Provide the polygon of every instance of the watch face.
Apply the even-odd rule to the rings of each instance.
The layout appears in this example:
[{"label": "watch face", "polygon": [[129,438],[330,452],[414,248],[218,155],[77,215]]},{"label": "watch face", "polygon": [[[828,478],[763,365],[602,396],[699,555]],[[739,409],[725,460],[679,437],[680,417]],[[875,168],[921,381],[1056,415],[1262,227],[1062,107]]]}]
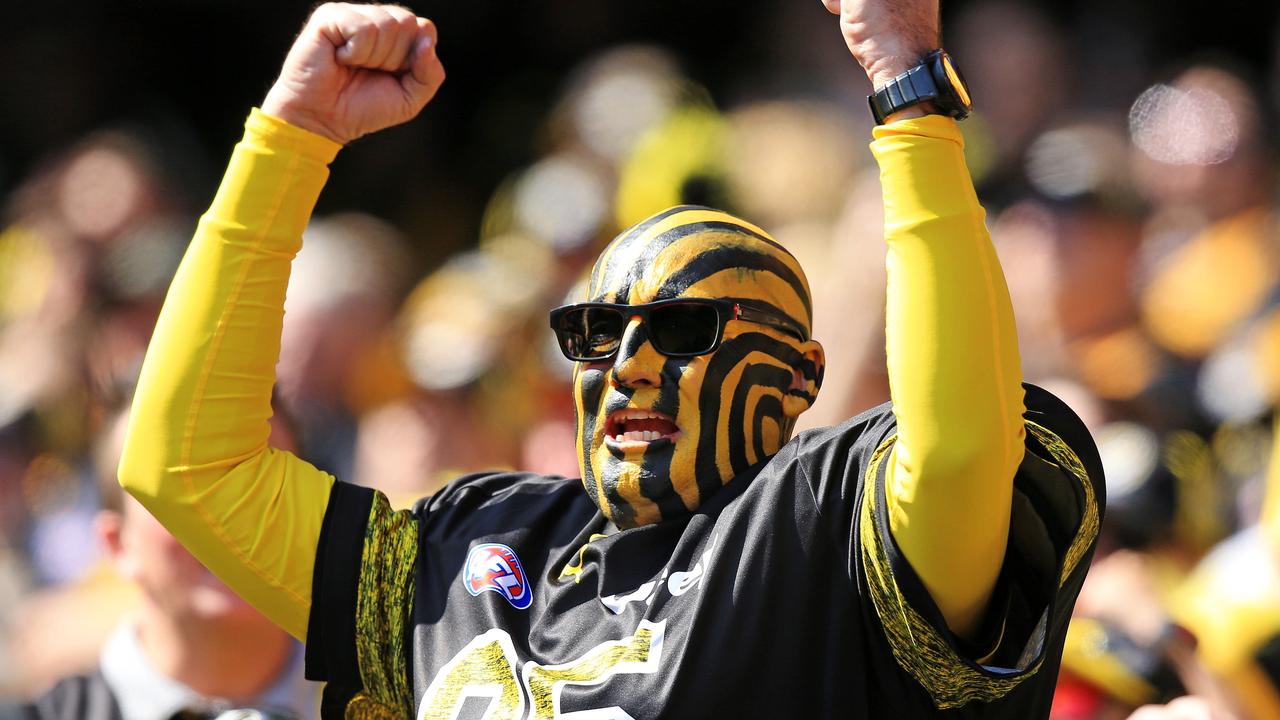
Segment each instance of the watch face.
[{"label": "watch face", "polygon": [[972,101],[966,84],[948,54],[944,52],[940,56],[941,66],[948,79],[949,83],[955,94],[957,99],[962,105],[966,111],[972,108]]}]

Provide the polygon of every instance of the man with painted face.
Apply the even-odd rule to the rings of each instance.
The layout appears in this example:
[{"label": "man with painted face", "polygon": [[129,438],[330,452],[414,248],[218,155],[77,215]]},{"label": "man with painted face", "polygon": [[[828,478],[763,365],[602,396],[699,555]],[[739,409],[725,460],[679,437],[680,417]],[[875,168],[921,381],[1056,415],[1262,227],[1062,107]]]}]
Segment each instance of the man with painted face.
[{"label": "man with painted face", "polygon": [[120,480],[208,566],[306,645],[309,676],[327,681],[325,716],[442,718],[917,717],[1033,718],[1047,715],[1069,613],[1094,544],[1102,511],[1101,471],[1094,446],[1077,418],[1050,394],[1020,383],[1015,330],[1005,287],[962,156],[960,135],[944,101],[901,103],[938,43],[938,0],[827,0],[851,52],[884,94],[872,147],[883,172],[889,279],[887,349],[893,401],[833,427],[792,436],[794,421],[816,398],[824,371],[822,347],[811,338],[810,290],[795,259],[765,231],[709,208],[675,207],[623,232],[599,257],[584,301],[552,311],[551,328],[572,360],[582,480],[495,472],[460,478],[410,511],[392,512],[382,494],[341,483],[265,442],[288,268],[333,156],[346,141],[414,117],[444,80],[431,23],[395,6],[325,5],[314,12],[246,134],[174,280],[142,373]]}]

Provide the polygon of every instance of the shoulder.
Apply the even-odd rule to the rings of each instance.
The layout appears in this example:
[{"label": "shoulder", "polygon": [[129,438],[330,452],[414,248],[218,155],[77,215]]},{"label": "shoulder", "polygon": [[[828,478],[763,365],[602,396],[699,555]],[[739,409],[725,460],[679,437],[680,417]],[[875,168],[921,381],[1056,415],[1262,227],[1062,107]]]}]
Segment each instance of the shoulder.
[{"label": "shoulder", "polygon": [[568,520],[578,520],[584,523],[597,511],[580,480],[522,472],[485,472],[463,476],[451,482],[434,495],[418,502],[412,510],[427,536],[434,539],[474,537],[547,523],[558,523]]},{"label": "shoulder", "polygon": [[443,513],[473,512],[497,506],[533,508],[550,505],[559,505],[587,499],[580,480],[525,472],[487,471],[464,475],[452,481],[433,495],[419,500],[414,507],[414,514],[420,517],[438,516]]},{"label": "shoulder", "polygon": [[880,444],[892,436],[896,428],[896,423],[890,403],[882,403],[836,425],[808,430],[797,434],[780,455],[789,452],[805,467],[830,465],[837,462],[843,464],[842,458],[856,457],[869,458]]},{"label": "shoulder", "polygon": [[553,497],[569,491],[581,491],[581,482],[558,476],[541,475],[527,472],[501,471],[484,471],[461,476],[450,482],[434,494],[418,501],[414,509],[430,511],[443,506],[465,504],[471,506],[501,501],[517,497]]}]

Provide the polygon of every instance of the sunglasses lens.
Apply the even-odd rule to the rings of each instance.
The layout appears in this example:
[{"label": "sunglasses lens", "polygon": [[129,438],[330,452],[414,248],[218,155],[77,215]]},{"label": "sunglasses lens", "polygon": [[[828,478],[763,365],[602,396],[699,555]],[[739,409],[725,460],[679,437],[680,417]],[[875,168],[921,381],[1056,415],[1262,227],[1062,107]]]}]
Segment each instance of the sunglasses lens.
[{"label": "sunglasses lens", "polygon": [[713,305],[690,302],[658,307],[651,311],[649,331],[657,351],[670,355],[695,355],[709,352],[716,346],[719,330],[718,310]]},{"label": "sunglasses lens", "polygon": [[607,357],[618,349],[625,326],[625,319],[621,311],[605,308],[576,308],[567,312],[561,317],[557,333],[562,346],[562,350],[567,356],[577,359],[594,359]]}]

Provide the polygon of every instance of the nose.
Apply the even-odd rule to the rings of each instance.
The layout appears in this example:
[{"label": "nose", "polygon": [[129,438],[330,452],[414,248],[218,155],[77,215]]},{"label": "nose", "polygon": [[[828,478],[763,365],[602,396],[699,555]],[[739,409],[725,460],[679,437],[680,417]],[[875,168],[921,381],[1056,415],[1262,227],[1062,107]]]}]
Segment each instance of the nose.
[{"label": "nose", "polygon": [[614,363],[612,380],[616,385],[629,388],[658,387],[661,382],[661,370],[663,359],[650,342],[647,329],[638,316],[632,316],[624,333]]}]

